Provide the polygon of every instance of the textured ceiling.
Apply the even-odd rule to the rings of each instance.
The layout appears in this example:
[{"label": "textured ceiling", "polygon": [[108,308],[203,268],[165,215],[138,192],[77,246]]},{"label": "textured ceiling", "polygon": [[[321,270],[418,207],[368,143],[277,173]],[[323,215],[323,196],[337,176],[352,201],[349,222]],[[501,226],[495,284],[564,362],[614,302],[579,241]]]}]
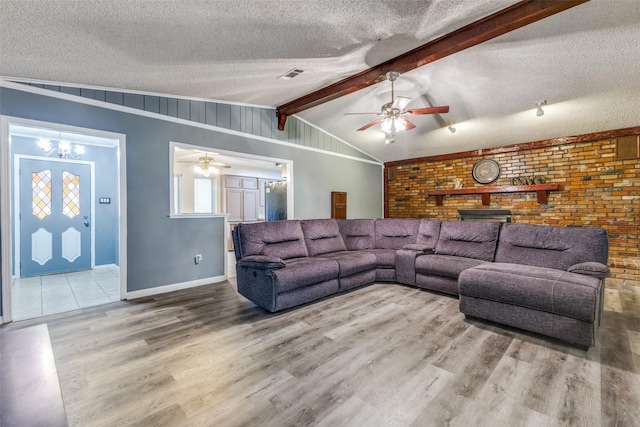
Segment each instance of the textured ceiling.
[{"label": "textured ceiling", "polygon": [[[94,1],[26,0],[0,0],[0,76],[169,94],[274,107],[380,63],[516,2],[499,0],[418,0],[414,1],[320,0],[277,1],[273,0],[217,1],[108,0]],[[397,135],[395,144],[386,145],[378,126],[363,132],[354,131],[376,116],[343,116],[345,112],[378,111],[390,98],[390,84],[384,82],[300,113],[301,117],[384,161],[448,153],[640,125],[640,0],[593,0],[584,4],[402,75],[396,83],[396,94],[413,98],[410,108],[449,104],[449,114],[412,117],[418,128]],[[295,67],[305,71],[293,80],[277,80],[278,76]],[[535,101],[547,100],[544,117],[535,117]],[[445,126],[454,121],[458,132],[451,134]]]}]

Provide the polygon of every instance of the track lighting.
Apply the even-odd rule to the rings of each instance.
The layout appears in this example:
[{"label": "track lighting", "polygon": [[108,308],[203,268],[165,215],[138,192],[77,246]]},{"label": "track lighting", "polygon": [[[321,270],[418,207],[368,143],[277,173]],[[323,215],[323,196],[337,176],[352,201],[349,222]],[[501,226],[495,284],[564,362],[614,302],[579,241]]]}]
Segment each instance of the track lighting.
[{"label": "track lighting", "polygon": [[449,130],[452,134],[456,132],[458,130],[454,127],[453,123],[450,123],[448,127]]},{"label": "track lighting", "polygon": [[535,104],[537,108],[536,112],[536,116],[540,117],[544,115],[544,110],[543,112],[542,106],[547,104],[547,101],[545,100],[537,102]]}]

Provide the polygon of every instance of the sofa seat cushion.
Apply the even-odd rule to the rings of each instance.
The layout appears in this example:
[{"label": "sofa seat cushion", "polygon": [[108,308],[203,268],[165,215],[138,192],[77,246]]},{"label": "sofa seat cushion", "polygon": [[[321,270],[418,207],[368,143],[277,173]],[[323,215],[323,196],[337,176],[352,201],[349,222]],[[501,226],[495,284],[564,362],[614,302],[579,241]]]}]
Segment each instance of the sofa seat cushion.
[{"label": "sofa seat cushion", "polygon": [[375,270],[376,266],[376,258],[374,254],[363,251],[354,251],[352,252],[347,251],[343,252],[337,252],[321,255],[318,257],[335,260],[339,266],[339,277],[347,277],[362,272]]},{"label": "sofa seat cushion", "polygon": [[287,260],[285,268],[270,271],[268,274],[274,278],[274,289],[277,294],[290,291],[312,285],[333,279],[337,279],[339,274],[339,264],[334,260],[317,257],[311,258],[300,258]]},{"label": "sofa seat cushion", "polygon": [[376,268],[395,268],[396,249],[370,249],[369,250],[363,251],[374,255],[376,259]]},{"label": "sofa seat cushion", "polygon": [[492,263],[471,268],[461,273],[458,284],[461,295],[529,308],[569,317],[588,322],[594,322],[597,315],[601,282],[596,278],[549,268],[505,263]]},{"label": "sofa seat cushion", "polygon": [[415,266],[416,270],[416,274],[440,276],[454,279],[458,279],[461,272],[467,269],[487,263],[484,261],[476,259],[445,255],[429,254],[417,256]]}]

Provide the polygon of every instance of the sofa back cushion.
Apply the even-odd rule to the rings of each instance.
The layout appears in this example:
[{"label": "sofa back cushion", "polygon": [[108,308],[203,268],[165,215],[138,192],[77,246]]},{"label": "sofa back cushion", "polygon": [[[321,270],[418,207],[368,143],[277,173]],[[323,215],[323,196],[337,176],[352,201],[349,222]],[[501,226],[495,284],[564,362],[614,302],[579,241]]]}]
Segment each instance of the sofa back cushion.
[{"label": "sofa back cushion", "polygon": [[347,250],[375,249],[375,224],[373,219],[350,219],[348,220],[337,220],[338,225],[344,242],[346,246]]},{"label": "sofa back cushion", "polygon": [[251,255],[270,255],[278,257],[284,260],[292,258],[307,257],[308,253],[300,223],[298,220],[281,220],[283,221],[263,222],[259,223],[239,224],[236,226],[237,234],[237,239],[239,243],[239,254],[243,257]]},{"label": "sofa back cushion", "polygon": [[441,221],[437,220],[431,220],[423,219],[420,223],[418,231],[417,239],[416,243],[420,245],[424,245],[434,249],[437,243],[440,233]]},{"label": "sofa back cushion", "polygon": [[377,249],[402,249],[404,245],[411,244],[416,244],[418,232],[421,220],[417,219],[375,219],[375,244]]},{"label": "sofa back cushion", "polygon": [[608,257],[608,239],[606,230],[600,228],[566,227],[548,226],[525,224],[504,224],[501,232],[495,259],[496,262],[513,263],[566,270],[573,265],[584,262],[597,262],[606,265]]},{"label": "sofa back cushion", "polygon": [[487,261],[493,261],[500,229],[500,223],[494,222],[450,221],[443,221],[441,224],[439,238],[435,248],[435,253],[442,255],[450,255],[476,259]]},{"label": "sofa back cushion", "polygon": [[339,229],[337,222],[333,219],[315,219],[313,220],[304,220],[300,221],[309,256],[313,256],[333,252],[346,251],[346,247]]}]

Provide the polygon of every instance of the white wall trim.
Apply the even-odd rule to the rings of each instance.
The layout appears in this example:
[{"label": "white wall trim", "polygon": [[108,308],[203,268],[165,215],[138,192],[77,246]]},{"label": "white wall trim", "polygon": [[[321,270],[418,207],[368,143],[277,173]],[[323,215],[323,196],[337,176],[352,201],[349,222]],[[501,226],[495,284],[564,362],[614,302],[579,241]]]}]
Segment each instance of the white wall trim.
[{"label": "white wall trim", "polygon": [[[339,157],[370,164],[382,165],[382,162],[378,160],[370,160],[344,154],[329,151],[256,135],[183,119],[120,105],[83,97],[25,85],[4,80],[0,80],[0,87],[6,87],[6,88],[40,95],[98,107],[140,116],[171,122],[183,125],[205,129],[217,132],[246,138],[313,152]],[[373,158],[369,154],[362,152],[366,155]]]},{"label": "white wall trim", "polygon": [[226,281],[226,275],[206,278],[185,282],[154,287],[136,291],[127,292],[123,299],[127,300],[132,299],[146,297],[171,292],[210,284],[214,284]]},{"label": "white wall trim", "polygon": [[2,288],[1,297],[2,315],[3,319],[11,319],[11,286],[12,282],[11,267],[11,213],[12,207],[10,186],[11,178],[10,169],[11,171],[9,124],[8,117],[0,116],[0,207],[0,230],[2,230],[2,238],[0,250],[1,254],[0,262],[2,267],[1,288]]}]

